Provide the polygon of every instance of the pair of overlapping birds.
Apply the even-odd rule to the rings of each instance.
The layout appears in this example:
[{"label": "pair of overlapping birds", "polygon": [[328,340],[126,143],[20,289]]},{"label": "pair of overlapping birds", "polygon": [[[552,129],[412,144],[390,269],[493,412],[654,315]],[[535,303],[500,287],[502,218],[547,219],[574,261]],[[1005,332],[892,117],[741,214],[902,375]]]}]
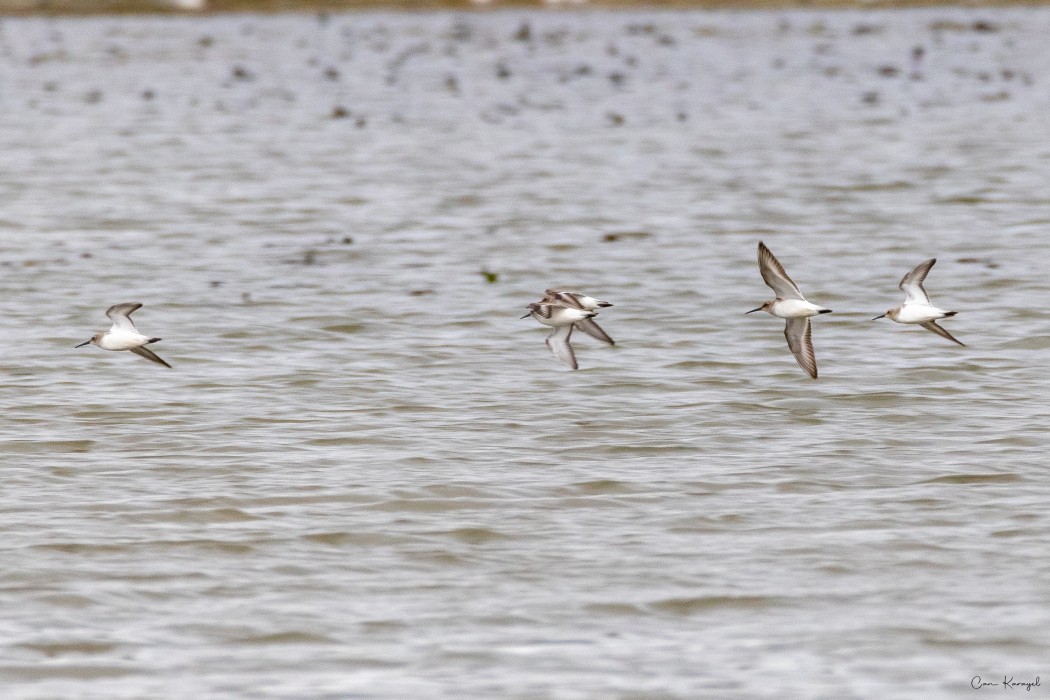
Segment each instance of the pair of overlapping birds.
[{"label": "pair of overlapping birds", "polygon": [[[812,341],[811,317],[833,311],[808,302],[770,250],[761,241],[758,245],[758,263],[763,280],[775,293],[775,298],[746,313],[762,311],[786,320],[785,331],[788,346],[801,368],[815,380],[818,372]],[[593,321],[599,309],[613,305],[579,293],[548,289],[542,301],[528,305],[529,312],[521,318],[530,317],[554,329],[546,341],[553,354],[572,369],[577,369],[578,365],[570,341],[574,327],[611,346],[615,342]],[[898,287],[905,293],[905,303],[872,319],[888,318],[899,323],[917,325],[960,345],[964,345],[935,321],[954,316],[957,312],[944,310],[932,305],[922,283],[937,260],[933,258],[920,264],[903,277]]]},{"label": "pair of overlapping birds", "polygon": [[[802,369],[815,379],[818,373],[812,341],[811,317],[832,311],[808,302],[769,249],[761,241],[758,245],[758,263],[763,280],[776,294],[775,298],[748,312],[765,311],[786,321],[785,334],[789,348]],[[611,307],[611,303],[576,292],[547,289],[542,300],[528,305],[528,312],[522,318],[531,317],[554,330],[546,339],[547,346],[558,359],[574,370],[579,366],[570,339],[575,328],[604,343],[615,345],[614,340],[594,321],[599,309]],[[946,311],[932,305],[922,282],[936,262],[934,258],[922,263],[905,275],[898,287],[906,294],[904,303],[872,320],[886,317],[898,323],[918,325],[958,344],[964,345],[935,321],[956,315],[956,311]],[[108,331],[96,333],[92,338],[76,347],[92,344],[107,350],[126,350],[167,367],[171,366],[145,346],[161,339],[141,334],[131,321],[130,315],[143,305],[139,303],[124,303],[112,306],[105,312],[113,323]]]}]

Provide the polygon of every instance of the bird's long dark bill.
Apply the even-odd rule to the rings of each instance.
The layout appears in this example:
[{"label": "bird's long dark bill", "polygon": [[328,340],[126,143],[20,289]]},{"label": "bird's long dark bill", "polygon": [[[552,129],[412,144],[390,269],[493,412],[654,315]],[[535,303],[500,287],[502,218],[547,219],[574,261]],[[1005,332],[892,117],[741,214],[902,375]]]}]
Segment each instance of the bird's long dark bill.
[{"label": "bird's long dark bill", "polygon": [[760,311],[764,308],[762,307],[758,307],[758,308],[750,310],[751,311],[745,312],[745,315],[748,314],[755,312]]},{"label": "bird's long dark bill", "polygon": [[88,340],[74,347],[77,348],[82,347],[91,343],[91,340]]},{"label": "bird's long dark bill", "polygon": [[519,318],[523,319],[528,318],[531,314],[531,310],[530,312],[526,314]]},{"label": "bird's long dark bill", "polygon": [[875,317],[872,319],[870,320],[877,320],[885,317],[886,315],[887,314],[882,314],[882,315]]}]

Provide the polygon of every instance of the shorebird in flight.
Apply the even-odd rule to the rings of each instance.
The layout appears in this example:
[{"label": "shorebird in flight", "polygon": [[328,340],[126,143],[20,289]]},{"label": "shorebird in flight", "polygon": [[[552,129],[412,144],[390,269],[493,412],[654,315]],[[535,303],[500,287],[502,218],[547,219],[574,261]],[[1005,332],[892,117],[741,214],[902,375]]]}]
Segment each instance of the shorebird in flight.
[{"label": "shorebird in flight", "polygon": [[133,312],[142,307],[142,303],[124,303],[111,306],[105,313],[114,322],[108,331],[97,333],[89,340],[76,346],[78,348],[89,344],[93,344],[103,349],[117,351],[128,350],[135,354],[170,368],[171,366],[145,346],[162,339],[143,335],[138,331],[129,317]]},{"label": "shorebird in flight", "polygon": [[932,305],[923,284],[925,278],[936,262],[935,257],[920,264],[904,276],[899,285],[899,289],[905,293],[905,300],[902,305],[872,319],[875,320],[887,317],[898,323],[907,324],[916,324],[964,347],[965,345],[936,323],[936,320],[955,316],[957,311],[946,311]]},{"label": "shorebird in flight", "polygon": [[[577,292],[546,289],[544,298],[538,303],[545,304],[555,304],[588,311],[596,311],[601,308],[610,307],[614,305]],[[613,339],[591,318],[585,318],[575,323],[577,329],[600,341],[615,346]]]},{"label": "shorebird in flight", "polygon": [[766,302],[761,306],[745,313],[765,311],[777,317],[786,319],[785,334],[789,348],[800,366],[815,380],[818,375],[812,340],[812,333],[810,317],[832,311],[808,302],[795,284],[786,273],[782,265],[763,243],[758,243],[758,260],[761,274],[764,281],[775,292],[776,298]]}]

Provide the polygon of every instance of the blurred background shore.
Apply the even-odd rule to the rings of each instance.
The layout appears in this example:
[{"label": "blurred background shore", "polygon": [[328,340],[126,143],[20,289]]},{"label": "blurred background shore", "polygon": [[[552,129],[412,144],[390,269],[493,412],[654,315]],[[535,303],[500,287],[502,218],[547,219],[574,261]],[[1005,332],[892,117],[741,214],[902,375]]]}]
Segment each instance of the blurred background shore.
[{"label": "blurred background shore", "polygon": [[407,10],[464,9],[484,7],[583,7],[624,8],[628,7],[720,9],[821,8],[887,8],[939,6],[950,5],[967,7],[1030,6],[1049,4],[1050,0],[958,0],[952,3],[941,0],[647,0],[640,2],[633,0],[0,0],[0,15],[141,13],[158,12],[178,13],[187,12],[258,12],[347,11],[361,9],[394,9]]}]

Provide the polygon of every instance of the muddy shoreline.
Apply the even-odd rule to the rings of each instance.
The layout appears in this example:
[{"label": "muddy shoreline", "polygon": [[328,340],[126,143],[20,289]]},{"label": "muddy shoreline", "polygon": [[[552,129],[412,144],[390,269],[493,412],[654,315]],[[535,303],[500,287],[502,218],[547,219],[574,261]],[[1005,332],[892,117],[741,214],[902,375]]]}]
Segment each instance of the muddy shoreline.
[{"label": "muddy shoreline", "polygon": [[545,2],[540,0],[206,0],[0,0],[0,16],[128,14],[155,13],[186,14],[240,12],[276,13],[281,12],[340,12],[362,10],[399,10],[404,11],[521,9],[574,9],[587,8],[620,9],[685,9],[736,10],[797,9],[881,9],[919,7],[1012,7],[1050,4],[1050,0],[975,0],[956,2],[939,0],[648,0],[644,3],[627,0],[593,0],[589,2]]}]

